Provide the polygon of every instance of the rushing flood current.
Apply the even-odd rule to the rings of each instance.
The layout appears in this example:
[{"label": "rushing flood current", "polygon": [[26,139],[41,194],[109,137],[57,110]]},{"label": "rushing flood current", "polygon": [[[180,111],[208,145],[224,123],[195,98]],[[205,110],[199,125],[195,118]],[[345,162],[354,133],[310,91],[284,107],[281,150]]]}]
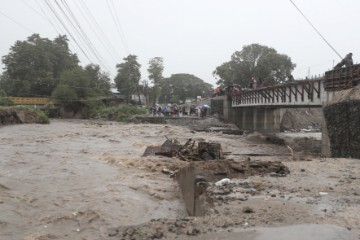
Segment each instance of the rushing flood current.
[{"label": "rushing flood current", "polygon": [[17,239],[103,239],[102,235],[109,227],[142,223],[155,218],[174,218],[184,213],[183,206],[179,199],[175,182],[162,179],[135,168],[129,168],[124,165],[110,164],[100,159],[120,156],[126,156],[133,158],[141,156],[142,149],[137,152],[131,152],[130,148],[136,140],[136,136],[132,135],[131,129],[125,130],[115,123],[107,124],[96,124],[88,122],[64,121],[55,121],[48,125],[14,125],[0,128],[0,239]]}]

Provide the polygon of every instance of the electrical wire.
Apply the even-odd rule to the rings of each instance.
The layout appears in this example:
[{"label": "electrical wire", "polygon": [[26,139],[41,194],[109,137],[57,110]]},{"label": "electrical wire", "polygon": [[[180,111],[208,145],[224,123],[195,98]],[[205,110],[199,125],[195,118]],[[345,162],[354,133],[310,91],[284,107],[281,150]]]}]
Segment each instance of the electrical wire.
[{"label": "electrical wire", "polygon": [[88,14],[90,18],[90,20],[101,34],[106,42],[107,42],[111,49],[111,51],[115,53],[119,59],[121,59],[120,55],[119,55],[117,50],[114,47],[111,42],[107,37],[107,36],[102,29],[98,23],[88,7],[87,7],[86,3],[82,0],[80,0],[80,3]]},{"label": "electrical wire", "polygon": [[8,16],[4,13],[0,11],[1,16],[2,15],[11,21],[20,26],[28,31],[32,33],[33,33],[35,32],[31,30],[31,29],[20,23]]},{"label": "electrical wire", "polygon": [[117,13],[117,9],[115,5],[113,0],[110,0],[111,3],[113,7],[115,15],[119,28],[120,32],[123,37],[124,42],[126,50],[127,50],[128,54],[132,53],[131,52],[129,49],[126,39],[125,34],[123,30],[122,26],[118,17],[119,14]]},{"label": "electrical wire", "polygon": [[89,57],[85,52],[78,42],[69,30],[58,14],[53,7],[49,1],[50,0],[44,0],[46,4],[55,17],[61,25],[65,30],[70,37],[75,43],[80,50],[88,61],[91,62],[92,62]]},{"label": "electrical wire", "polygon": [[[84,37],[79,31],[75,25],[71,20],[64,10],[58,2],[57,0],[54,1],[57,6],[62,13],[65,18],[75,32],[80,38],[83,42],[90,50],[91,52],[91,47],[89,47],[88,43]],[[95,52],[92,52],[95,56],[96,59],[96,54],[93,53]],[[94,61],[89,61],[92,62],[96,62]]]},{"label": "electrical wire", "polygon": [[[54,29],[57,33],[59,35],[66,35],[66,31],[62,29],[61,24],[60,26],[56,24],[56,18],[54,23],[46,12],[43,7],[38,0],[35,0],[39,7],[42,13],[40,13],[35,9],[30,6],[25,0],[22,0],[25,4],[33,10],[43,18],[49,22],[49,23]],[[77,48],[77,46],[72,43],[74,42],[69,41],[69,43],[68,43],[71,47],[72,48]],[[78,48],[78,50],[79,50],[81,51],[82,50]]]},{"label": "electrical wire", "polygon": [[[56,26],[56,24],[52,22],[50,18],[47,15],[45,11],[41,5],[38,1],[39,0],[36,0],[36,1],[40,8],[42,12],[43,13],[41,13],[32,7],[27,3],[23,0],[22,0],[24,4],[25,4],[29,7],[39,15],[45,19],[52,25],[56,32],[60,35],[65,35],[60,33],[60,32],[64,30],[61,30],[61,25],[60,27]],[[69,42],[70,45],[73,46],[72,42]],[[109,69],[108,71],[110,72]]]},{"label": "electrical wire", "polygon": [[111,14],[113,20],[115,24],[116,28],[121,40],[128,55],[129,55],[129,49],[128,51],[127,46],[125,42],[124,38],[121,33],[121,26],[117,25],[119,24],[116,20],[115,16],[113,15],[115,15],[111,9],[111,7],[108,0],[106,0],[107,5]]},{"label": "electrical wire", "polygon": [[50,18],[47,15],[44,9],[41,5],[38,0],[35,0],[39,7],[41,11],[41,13],[34,8],[30,5],[24,0],[21,1],[34,11],[40,16],[49,22],[49,23],[54,29],[57,33],[57,34],[62,35],[62,30],[58,30],[62,27],[59,28],[59,26],[56,26],[56,24],[52,22]]},{"label": "electrical wire", "polygon": [[[51,4],[49,0],[45,0],[45,2],[53,14],[76,44],[87,59],[90,63],[93,62],[97,62],[105,69],[109,72],[109,68],[103,59],[103,57],[102,59],[94,48],[91,42],[81,27],[71,10],[66,4],[63,0],[62,1],[63,6],[64,4],[64,9],[57,0],[54,0],[55,4],[62,14],[65,19],[68,23],[70,27],[70,28],[67,26],[61,17],[55,9],[55,7]],[[70,30],[71,27],[73,31],[79,38],[87,48],[97,60],[98,61],[94,61],[89,55],[85,53],[84,49],[80,46],[79,42],[75,37]]]},{"label": "electrical wire", "polygon": [[292,0],[289,1],[294,5],[294,6],[300,13],[305,19],[312,27],[318,34],[327,44],[340,58],[340,59],[344,59],[341,56],[335,49],[325,38],[310,21],[296,5]]},{"label": "electrical wire", "polygon": [[[62,3],[65,8],[74,22],[75,22],[76,26],[73,25],[75,29],[77,28],[79,33],[87,44],[87,45],[91,51],[94,55],[97,60],[98,60],[100,64],[104,64],[105,70],[106,68],[109,73],[109,66],[104,59],[99,53],[92,43],[91,41],[85,32],[74,14],[69,6],[65,0],[61,0]],[[71,19],[70,22],[72,23]],[[54,1],[57,2],[56,0]]]},{"label": "electrical wire", "polygon": [[77,2],[78,1],[74,1],[74,2],[76,6],[79,10],[81,14],[94,33],[97,38],[101,43],[102,44],[109,55],[114,61],[115,62],[116,62],[116,58],[113,53],[110,49],[108,45],[104,42],[103,38],[99,36],[98,32],[96,30],[86,15],[80,7]]}]

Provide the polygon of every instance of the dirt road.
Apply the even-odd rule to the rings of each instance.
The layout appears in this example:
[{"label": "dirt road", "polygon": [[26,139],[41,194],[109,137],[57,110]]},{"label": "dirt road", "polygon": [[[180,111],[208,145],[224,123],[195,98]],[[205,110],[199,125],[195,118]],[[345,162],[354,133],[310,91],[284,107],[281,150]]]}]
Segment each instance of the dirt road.
[{"label": "dirt road", "polygon": [[[349,239],[360,239],[360,176],[360,161],[353,159],[335,159],[315,158],[296,153],[293,158],[286,147],[249,141],[246,136],[226,135],[220,133],[194,132],[184,127],[170,125],[130,124],[126,125],[112,122],[54,120],[48,125],[31,124],[0,127],[0,239],[18,240],[75,239],[176,239],[196,238],[201,239],[237,239],[240,235],[247,239],[267,239],[276,232],[277,227],[284,227],[283,233],[297,231],[303,234],[304,238],[318,231],[322,232],[317,239]],[[221,142],[224,152],[230,153],[228,157],[240,162],[247,158],[238,154],[251,153],[266,153],[275,156],[259,157],[251,157],[251,161],[261,160],[270,161],[280,160],[291,170],[287,177],[254,176],[244,179],[255,186],[253,192],[245,191],[241,186],[233,185],[228,193],[223,188],[215,189],[220,197],[215,197],[213,207],[205,217],[187,217],[176,182],[160,172],[164,167],[175,170],[188,164],[177,159],[157,156],[149,157],[140,157],[148,145],[161,145],[166,137],[184,142],[189,138]],[[296,239],[289,237],[276,239]]]}]

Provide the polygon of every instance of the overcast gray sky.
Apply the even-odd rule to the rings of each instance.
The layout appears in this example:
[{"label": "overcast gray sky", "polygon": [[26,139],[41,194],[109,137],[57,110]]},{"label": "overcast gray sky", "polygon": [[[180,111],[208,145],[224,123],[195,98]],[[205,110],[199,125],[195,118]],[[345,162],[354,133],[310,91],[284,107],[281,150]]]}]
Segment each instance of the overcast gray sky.
[{"label": "overcast gray sky", "polygon": [[[76,17],[99,57],[94,57],[75,31],[70,31],[93,63],[101,64],[103,70],[110,73],[112,79],[116,73],[115,65],[130,53],[137,55],[142,68],[142,79],[147,79],[148,59],[159,56],[164,58],[164,77],[177,73],[191,73],[214,86],[216,81],[212,74],[216,67],[229,60],[232,53],[246,45],[256,43],[275,48],[279,53],[288,55],[297,66],[292,75],[297,79],[304,78],[309,74],[314,75],[322,74],[333,67],[333,62],[338,63],[340,59],[305,20],[289,0],[139,0],[56,0],[61,6],[65,1]],[[342,57],[352,51],[354,62],[360,62],[360,33],[358,26],[360,22],[360,0],[292,0]],[[54,39],[60,33],[69,35],[57,22],[45,3],[49,1],[69,29],[73,29],[61,13],[54,0],[0,0],[1,5],[0,12],[1,29],[0,48],[0,55],[3,56],[9,53],[9,48],[18,40],[24,40],[33,33],[38,33],[43,37]],[[70,36],[70,49],[78,55],[83,66],[89,62]],[[100,27],[101,31],[93,24],[89,24],[90,20],[84,2]],[[109,6],[112,10],[116,16],[111,14]],[[118,20],[120,27],[116,25]]]}]

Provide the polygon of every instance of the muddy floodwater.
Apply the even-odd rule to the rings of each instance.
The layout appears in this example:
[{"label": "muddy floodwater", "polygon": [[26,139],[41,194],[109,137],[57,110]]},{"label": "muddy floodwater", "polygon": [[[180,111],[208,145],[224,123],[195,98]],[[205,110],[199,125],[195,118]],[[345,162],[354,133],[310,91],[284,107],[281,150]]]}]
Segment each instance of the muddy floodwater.
[{"label": "muddy floodwater", "polygon": [[[317,239],[321,240],[340,239],[360,239],[360,161],[356,159],[332,159],[304,154],[294,149],[290,151],[286,146],[270,144],[260,134],[238,135],[226,135],[219,132],[196,132],[187,127],[167,124],[124,124],[104,121],[53,120],[48,125],[31,124],[4,126],[0,127],[0,240],[12,240],[85,239],[89,240],[108,239],[250,239],[256,240],[271,239]],[[141,157],[147,146],[159,146],[168,138],[184,143],[190,138],[200,141],[211,141],[221,143],[226,158],[236,163],[263,161],[281,161],[291,172],[285,177],[264,174],[249,176],[239,182],[248,182],[247,188],[233,185],[218,187],[210,183],[214,196],[205,217],[188,217],[177,182],[162,172],[163,168],[171,171],[185,167],[188,163],[179,159],[162,156]]]},{"label": "muddy floodwater", "polygon": [[0,239],[49,239],[53,236],[63,239],[101,239],[102,230],[112,226],[140,224],[155,218],[174,218],[185,214],[182,203],[179,198],[176,183],[161,175],[148,174],[141,170],[117,164],[110,164],[106,161],[111,157],[123,156],[124,164],[128,160],[140,157],[145,146],[154,140],[149,137],[158,135],[149,127],[144,127],[145,134],[139,139],[137,126],[123,128],[115,123],[99,124],[93,122],[63,121],[53,121],[48,125],[14,125],[0,128]]}]

